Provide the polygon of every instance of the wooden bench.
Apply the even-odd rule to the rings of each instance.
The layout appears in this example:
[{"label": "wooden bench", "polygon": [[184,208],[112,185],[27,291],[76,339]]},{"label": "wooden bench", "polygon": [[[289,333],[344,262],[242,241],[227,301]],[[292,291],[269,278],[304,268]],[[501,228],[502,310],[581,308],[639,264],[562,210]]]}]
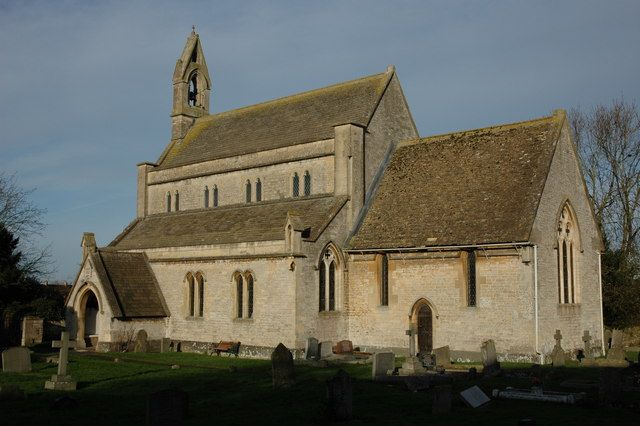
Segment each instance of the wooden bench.
[{"label": "wooden bench", "polygon": [[240,346],[240,342],[221,341],[213,347],[212,350],[213,352],[214,350],[219,357],[222,352],[232,354],[238,357],[239,350]]}]

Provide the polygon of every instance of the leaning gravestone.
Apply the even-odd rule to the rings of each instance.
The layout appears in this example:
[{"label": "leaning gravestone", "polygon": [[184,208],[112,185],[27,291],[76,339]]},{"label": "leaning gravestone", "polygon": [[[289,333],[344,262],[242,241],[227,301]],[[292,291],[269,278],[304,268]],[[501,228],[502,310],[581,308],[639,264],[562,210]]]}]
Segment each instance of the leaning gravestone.
[{"label": "leaning gravestone", "polygon": [[488,376],[495,375],[500,372],[500,364],[497,359],[497,355],[494,341],[490,339],[482,343],[481,348],[481,353],[483,365],[483,375]]},{"label": "leaning gravestone", "polygon": [[12,347],[2,352],[2,362],[3,372],[23,373],[32,371],[30,355],[29,349],[25,347]]},{"label": "leaning gravestone", "polygon": [[320,343],[320,358],[324,358],[329,357],[333,355],[332,342],[330,341],[324,341]]},{"label": "leaning gravestone", "polygon": [[446,368],[451,367],[450,354],[450,350],[448,345],[443,347],[437,348],[433,350],[436,360],[436,366],[442,366]]},{"label": "leaning gravestone", "polygon": [[611,347],[607,353],[606,357],[608,361],[609,360],[621,361],[625,360],[625,353],[622,338],[623,338],[622,331],[615,329],[612,333]]},{"label": "leaning gravestone", "polygon": [[489,402],[490,398],[476,385],[475,385],[461,392],[460,395],[464,402],[472,408],[477,408]]},{"label": "leaning gravestone", "polygon": [[373,354],[372,371],[372,379],[375,380],[378,378],[386,376],[389,370],[394,370],[395,366],[395,354],[392,352],[382,352]]},{"label": "leaning gravestone", "polygon": [[451,411],[452,399],[452,385],[440,385],[435,387],[434,388],[434,392],[432,408],[432,414],[442,414],[447,413]]},{"label": "leaning gravestone", "polygon": [[39,317],[33,316],[24,316],[22,323],[22,337],[21,346],[29,346],[42,343],[43,335],[43,319]]},{"label": "leaning gravestone", "polygon": [[318,340],[312,337],[309,337],[306,342],[305,351],[305,359],[309,360],[310,359],[315,359],[319,358],[320,353],[319,352],[319,345]]},{"label": "leaning gravestone", "polygon": [[134,349],[134,352],[139,353],[145,353],[149,351],[148,335],[146,331],[144,329],[140,329],[142,330],[139,330],[136,337],[136,341]]},{"label": "leaning gravestone", "polygon": [[353,392],[351,378],[344,370],[340,369],[333,378],[326,382],[327,394],[327,414],[330,419],[336,421],[345,421],[350,420],[353,416]]},{"label": "leaning gravestone", "polygon": [[285,345],[280,342],[271,355],[273,384],[274,388],[278,388],[289,387],[294,384],[294,370],[293,357],[291,353]]},{"label": "leaning gravestone", "polygon": [[148,397],[147,403],[146,422],[147,426],[176,426],[183,425],[188,414],[189,397],[187,393],[176,389],[166,389],[150,394]]},{"label": "leaning gravestone", "polygon": [[560,367],[565,366],[566,359],[566,355],[561,345],[562,336],[560,330],[556,330],[555,335],[554,333],[554,338],[556,342],[551,354],[552,362],[553,367]]}]

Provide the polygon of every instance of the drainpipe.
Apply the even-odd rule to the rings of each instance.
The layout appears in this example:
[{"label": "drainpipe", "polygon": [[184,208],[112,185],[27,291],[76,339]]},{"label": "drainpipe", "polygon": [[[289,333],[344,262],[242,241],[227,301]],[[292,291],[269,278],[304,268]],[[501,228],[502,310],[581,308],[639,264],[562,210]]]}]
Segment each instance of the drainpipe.
[{"label": "drainpipe", "polygon": [[605,348],[604,331],[603,308],[602,284],[601,263],[601,252],[597,250],[598,258],[598,270],[599,288],[600,302],[601,324],[601,335],[602,351],[602,355],[605,356],[606,352]]},{"label": "drainpipe", "polygon": [[533,245],[534,257],[534,295],[535,303],[534,307],[535,329],[535,348],[536,354],[540,355],[540,364],[544,364],[544,354],[540,354],[539,341],[539,314],[538,312],[539,308],[538,285],[538,264],[537,249],[537,245]]}]

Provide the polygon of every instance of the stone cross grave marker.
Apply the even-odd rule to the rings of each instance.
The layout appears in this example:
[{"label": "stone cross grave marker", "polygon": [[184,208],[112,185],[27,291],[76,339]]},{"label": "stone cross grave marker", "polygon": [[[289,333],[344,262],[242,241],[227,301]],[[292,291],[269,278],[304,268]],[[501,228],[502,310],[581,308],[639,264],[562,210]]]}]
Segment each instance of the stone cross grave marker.
[{"label": "stone cross grave marker", "polygon": [[146,331],[144,329],[140,329],[137,334],[135,343],[134,352],[139,353],[145,353],[149,351],[148,335]]},{"label": "stone cross grave marker", "polygon": [[69,348],[76,348],[76,341],[69,341],[69,334],[66,330],[61,333],[61,340],[52,342],[52,348],[60,348],[58,367],[57,375],[52,375],[51,381],[45,381],[45,389],[54,390],[75,390],[77,384],[67,372],[68,356],[68,352]]},{"label": "stone cross grave marker", "polygon": [[592,337],[590,335],[588,330],[585,330],[583,335],[582,340],[584,343],[584,353],[586,360],[590,360],[590,361],[594,360],[593,350],[591,346],[591,341]]},{"label": "stone cross grave marker", "polygon": [[623,339],[622,331],[617,329],[612,331],[612,336],[611,347],[607,353],[606,358],[609,360],[616,360],[621,361],[625,360],[625,352],[623,346],[622,337]]},{"label": "stone cross grave marker", "polygon": [[29,346],[42,343],[43,333],[43,319],[39,317],[33,316],[24,316],[22,323],[22,335],[21,346]]},{"label": "stone cross grave marker", "polygon": [[183,424],[188,414],[188,405],[189,399],[187,393],[176,389],[165,389],[153,393],[148,396],[146,417],[147,421],[146,424],[150,426],[178,426]]},{"label": "stone cross grave marker", "polygon": [[271,355],[273,387],[278,388],[289,387],[294,384],[294,371],[293,356],[287,347],[280,342]]},{"label": "stone cross grave marker", "polygon": [[305,351],[305,359],[318,359],[320,354],[319,351],[319,344],[318,340],[312,337],[309,337],[306,342]]},{"label": "stone cross grave marker", "polygon": [[410,357],[414,356],[416,352],[415,349],[415,341],[414,337],[415,333],[415,328],[413,324],[411,324],[409,329],[405,331],[405,333],[409,338],[409,355]]},{"label": "stone cross grave marker", "polygon": [[556,342],[551,355],[552,359],[552,363],[553,367],[560,367],[565,366],[566,359],[566,355],[561,345],[562,336],[561,332],[558,328],[553,336]]},{"label": "stone cross grave marker", "polygon": [[329,418],[333,420],[340,421],[350,420],[353,415],[353,392],[351,378],[344,370],[340,369],[333,378],[326,382],[327,396],[327,413]]},{"label": "stone cross grave marker", "polygon": [[13,372],[18,373],[31,372],[32,370],[29,348],[24,347],[12,347],[2,352],[2,364],[3,372]]},{"label": "stone cross grave marker", "polygon": [[372,371],[372,379],[375,380],[378,378],[383,377],[387,375],[389,370],[394,370],[395,366],[395,354],[392,352],[381,352],[373,354]]},{"label": "stone cross grave marker", "polygon": [[472,408],[477,408],[489,402],[490,398],[476,385],[475,385],[461,392],[460,395],[465,403]]},{"label": "stone cross grave marker", "polygon": [[436,360],[436,366],[442,366],[445,368],[451,367],[450,356],[450,351],[449,346],[445,346],[438,348],[434,349],[434,353]]},{"label": "stone cross grave marker", "polygon": [[440,385],[434,387],[434,391],[432,409],[432,414],[440,414],[447,413],[451,411],[452,401],[452,385]]}]

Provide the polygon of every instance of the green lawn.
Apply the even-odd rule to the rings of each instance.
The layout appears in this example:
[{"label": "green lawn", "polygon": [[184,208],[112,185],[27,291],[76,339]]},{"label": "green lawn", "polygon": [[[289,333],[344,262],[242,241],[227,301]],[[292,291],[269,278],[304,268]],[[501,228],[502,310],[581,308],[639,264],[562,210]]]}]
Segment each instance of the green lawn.
[{"label": "green lawn", "polygon": [[[323,405],[325,394],[325,381],[336,373],[338,367],[320,368],[296,365],[296,385],[289,390],[272,390],[270,362],[182,353],[152,354],[106,354],[100,357],[90,357],[73,353],[68,371],[79,381],[78,390],[69,394],[78,400],[79,408],[69,411],[50,411],[52,400],[66,393],[43,390],[43,384],[56,370],[56,365],[34,362],[34,372],[25,374],[0,373],[0,383],[16,383],[29,395],[26,401],[0,401],[0,424],[86,425],[145,425],[146,396],[155,390],[171,387],[176,387],[188,392],[190,400],[188,424],[199,425],[214,424],[314,424],[325,423]],[[493,401],[489,406],[476,410],[468,408],[456,400],[452,414],[431,416],[432,393],[428,392],[412,393],[402,388],[370,381],[370,365],[342,365],[354,379],[354,423],[516,425],[518,419],[529,416],[536,418],[538,425],[555,424],[637,424],[638,413],[627,409],[600,409],[593,403],[582,407],[522,401]],[[551,375],[545,382],[546,389],[557,388],[558,383],[567,378],[597,379],[599,371],[595,369],[569,367],[554,371],[549,367],[544,368]],[[489,394],[494,387],[530,387],[529,378],[500,378],[472,382],[464,380],[454,382],[455,392],[477,384]],[[521,364],[506,364],[505,370],[512,373],[528,371],[528,366]],[[624,394],[625,399],[638,402],[638,395]],[[181,369],[170,369],[171,364],[181,364]],[[122,361],[114,364],[113,357],[120,357]]]}]

